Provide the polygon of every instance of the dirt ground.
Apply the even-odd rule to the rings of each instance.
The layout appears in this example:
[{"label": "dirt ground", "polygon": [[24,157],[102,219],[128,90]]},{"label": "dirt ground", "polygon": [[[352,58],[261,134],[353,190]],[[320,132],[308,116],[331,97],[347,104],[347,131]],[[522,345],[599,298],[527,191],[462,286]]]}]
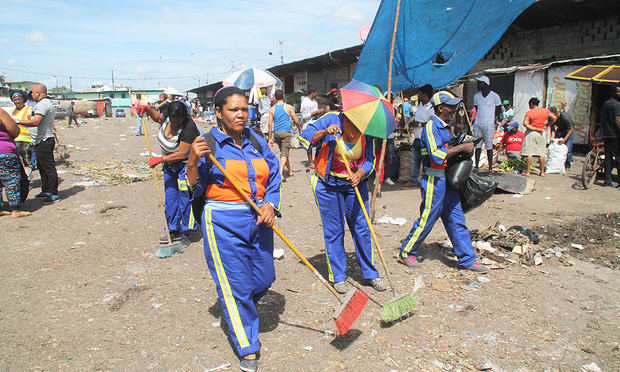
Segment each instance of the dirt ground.
[{"label": "dirt ground", "polygon": [[[535,191],[518,199],[509,194],[499,194],[466,215],[469,229],[485,229],[499,222],[505,226],[522,225],[539,233],[543,248],[566,247],[561,257],[544,257],[541,266],[512,264],[483,276],[457,270],[454,259],[438,244],[448,236],[438,223],[421,251],[423,268],[412,270],[395,262],[397,248],[419,214],[420,191],[386,185],[377,205],[377,216],[406,217],[405,226],[376,224],[376,229],[399,293],[412,292],[415,281],[424,285],[414,294],[421,303],[410,317],[386,326],[379,322],[380,307],[371,301],[347,335],[336,338],[331,314],[338,303],[276,236],[276,247],[285,249],[285,256],[276,262],[277,280],[260,303],[262,355],[259,368],[264,371],[439,371],[443,370],[574,371],[594,362],[604,371],[620,370],[619,320],[620,278],[617,268],[620,245],[620,190],[594,186],[588,191],[579,187],[577,174],[536,177]],[[37,370],[175,370],[194,371],[237,370],[238,362],[229,342],[213,282],[205,263],[201,238],[183,253],[164,260],[154,257],[163,228],[154,185],[147,175],[144,137],[135,137],[135,119],[87,119],[81,128],[66,128],[58,122],[60,140],[73,146],[69,165],[59,166],[61,201],[46,207],[32,196],[41,190],[37,172],[25,209],[34,213],[29,218],[0,217],[2,235],[0,305],[0,369],[8,371]],[[293,175],[284,185],[283,217],[276,224],[324,275],[326,271],[321,224],[302,162],[306,155],[300,150],[292,150]],[[79,187],[79,183],[97,180],[96,172],[84,176],[85,166],[110,161],[105,172],[117,171],[128,177]],[[354,283],[361,280],[348,232],[345,246],[349,255],[349,276]],[[367,291],[379,304],[391,300],[390,292],[378,293],[366,286]],[[129,173],[148,180],[130,183]],[[580,169],[580,156],[572,169]],[[148,128],[155,133],[154,122]]]}]

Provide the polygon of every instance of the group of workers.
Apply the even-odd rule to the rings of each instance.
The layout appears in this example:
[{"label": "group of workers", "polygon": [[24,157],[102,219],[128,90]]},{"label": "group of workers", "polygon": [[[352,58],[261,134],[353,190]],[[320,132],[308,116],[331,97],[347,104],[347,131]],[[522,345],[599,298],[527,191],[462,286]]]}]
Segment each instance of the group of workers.
[{"label": "group of workers", "polygon": [[[284,167],[290,172],[286,142],[291,136],[291,122],[301,130],[300,141],[308,153],[313,153],[314,172],[311,178],[311,186],[321,218],[326,249],[327,277],[337,292],[346,293],[348,289],[346,274],[347,263],[344,245],[345,221],[351,232],[362,276],[368,285],[381,292],[389,288],[374,264],[370,231],[355,193],[355,187],[361,192],[364,208],[368,208],[368,178],[375,170],[375,139],[363,134],[345,113],[332,109],[325,113],[311,107],[305,111],[312,115],[322,114],[316,121],[308,120],[302,130],[291,107],[284,103],[282,91],[276,91],[276,101],[269,111],[268,139],[246,128],[248,117],[248,102],[244,91],[234,87],[224,87],[215,94],[214,100],[217,125],[204,135],[199,134],[193,121],[173,102],[156,109],[147,105],[140,105],[137,110],[161,124],[157,139],[165,155],[148,159],[151,167],[164,162],[166,197],[166,215],[169,227],[175,238],[185,240],[192,229],[192,205],[196,208],[196,200],[204,199],[200,213],[205,257],[217,290],[224,316],[243,371],[257,370],[261,344],[258,339],[259,320],[256,305],[275,279],[273,252],[274,239],[271,227],[281,212],[281,192]],[[452,132],[451,123],[461,99],[445,91],[433,94],[430,100],[435,112],[421,132],[420,143],[425,172],[421,181],[422,197],[421,214],[401,247],[400,262],[413,268],[420,265],[417,256],[418,248],[441,216],[459,258],[458,267],[479,272],[487,270],[476,261],[457,191],[446,184],[444,172],[448,159],[460,152],[473,153],[473,143],[447,148]],[[274,140],[280,146],[280,159],[269,149]],[[260,214],[253,210],[246,197],[260,207]],[[238,191],[235,184],[239,185],[245,196]]]}]

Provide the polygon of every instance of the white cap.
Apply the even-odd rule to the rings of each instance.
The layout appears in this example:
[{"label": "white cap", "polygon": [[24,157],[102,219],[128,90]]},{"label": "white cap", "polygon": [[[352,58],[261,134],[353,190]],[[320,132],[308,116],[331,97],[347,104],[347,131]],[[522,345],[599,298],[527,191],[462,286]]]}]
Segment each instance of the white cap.
[{"label": "white cap", "polygon": [[480,81],[486,83],[489,87],[490,85],[490,81],[488,77],[483,75],[476,77],[477,82],[478,81]]}]

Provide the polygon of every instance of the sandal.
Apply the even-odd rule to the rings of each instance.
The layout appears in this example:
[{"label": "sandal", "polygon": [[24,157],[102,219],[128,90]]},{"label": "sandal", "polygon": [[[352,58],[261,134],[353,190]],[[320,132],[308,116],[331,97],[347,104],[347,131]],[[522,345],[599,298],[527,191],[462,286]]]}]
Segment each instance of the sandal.
[{"label": "sandal", "polygon": [[13,211],[11,214],[12,217],[14,218],[18,218],[30,216],[33,214],[31,212],[21,211]]},{"label": "sandal", "polygon": [[370,282],[371,285],[376,291],[381,292],[385,291],[388,287],[388,284],[384,279],[380,278],[373,278],[375,279],[371,279]]},{"label": "sandal", "polygon": [[544,172],[540,172],[539,175],[541,177],[545,177],[546,175],[546,173]]},{"label": "sandal", "polygon": [[523,172],[522,171],[521,176],[527,177],[529,177],[532,175],[528,172]]}]

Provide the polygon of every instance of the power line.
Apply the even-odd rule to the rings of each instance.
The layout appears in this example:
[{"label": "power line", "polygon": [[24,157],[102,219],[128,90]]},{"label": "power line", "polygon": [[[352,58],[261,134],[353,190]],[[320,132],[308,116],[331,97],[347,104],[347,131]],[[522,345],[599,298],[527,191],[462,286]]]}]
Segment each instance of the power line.
[{"label": "power line", "polygon": [[363,19],[352,17],[337,16],[323,13],[316,12],[305,10],[300,10],[292,8],[288,8],[272,5],[265,4],[261,4],[249,1],[241,0],[222,0],[220,1],[229,4],[232,2],[249,6],[282,12],[295,14],[314,17],[318,18],[329,19],[351,22],[358,23],[366,23],[369,21],[367,19]]}]

